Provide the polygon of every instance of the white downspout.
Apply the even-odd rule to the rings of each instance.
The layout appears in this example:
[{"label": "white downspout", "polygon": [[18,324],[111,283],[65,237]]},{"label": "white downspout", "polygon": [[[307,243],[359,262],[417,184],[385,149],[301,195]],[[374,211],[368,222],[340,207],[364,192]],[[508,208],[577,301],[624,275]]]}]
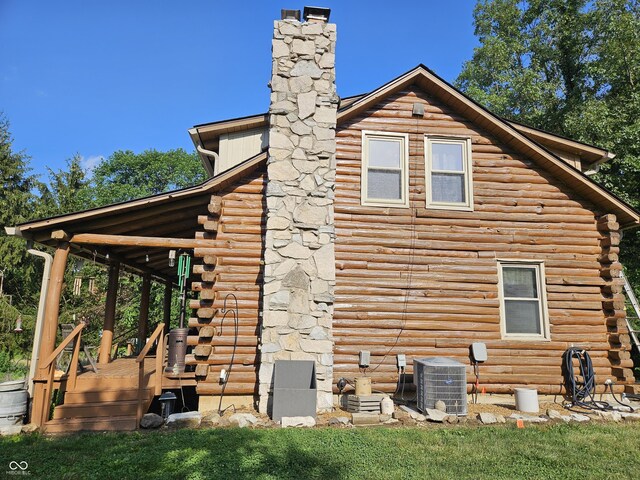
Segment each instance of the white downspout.
[{"label": "white downspout", "polygon": [[206,168],[211,176],[215,175],[216,162],[217,164],[219,157],[218,153],[211,150],[207,150],[201,145],[197,143],[196,148],[199,153],[208,157],[212,157],[214,161],[212,163],[210,160],[206,163],[210,166],[210,168]]},{"label": "white downspout", "polygon": [[33,380],[39,360],[39,351],[44,321],[45,307],[47,293],[49,284],[51,268],[53,260],[53,257],[48,253],[33,249],[28,249],[27,252],[33,255],[44,258],[45,264],[42,278],[39,303],[38,307],[37,318],[34,330],[34,338],[29,375],[27,381],[29,396],[31,397],[33,393]]}]

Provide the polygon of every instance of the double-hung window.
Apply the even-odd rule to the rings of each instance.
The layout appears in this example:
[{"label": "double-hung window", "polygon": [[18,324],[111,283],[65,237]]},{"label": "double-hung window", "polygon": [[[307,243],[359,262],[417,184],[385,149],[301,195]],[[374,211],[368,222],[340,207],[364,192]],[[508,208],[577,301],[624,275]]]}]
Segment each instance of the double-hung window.
[{"label": "double-hung window", "polygon": [[375,132],[363,131],[362,136],[362,168],[361,201],[362,205],[409,207],[408,195],[408,135],[399,133]]},{"label": "double-hung window", "polygon": [[503,338],[544,339],[549,339],[549,330],[547,318],[544,282],[544,264],[537,262],[516,262],[500,261],[499,266],[499,275],[500,285],[502,332]]},{"label": "double-hung window", "polygon": [[432,136],[425,136],[425,143],[426,165],[425,171],[426,195],[426,207],[455,210],[473,210],[471,144],[471,140],[467,138],[459,138]]}]

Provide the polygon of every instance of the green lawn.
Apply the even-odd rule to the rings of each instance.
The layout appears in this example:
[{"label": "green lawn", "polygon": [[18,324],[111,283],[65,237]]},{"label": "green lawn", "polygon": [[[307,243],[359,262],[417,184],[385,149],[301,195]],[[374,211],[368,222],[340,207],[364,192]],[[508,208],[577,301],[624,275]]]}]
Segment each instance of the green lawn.
[{"label": "green lawn", "polygon": [[497,427],[413,428],[303,429],[212,429],[112,434],[85,434],[65,437],[19,436],[0,439],[0,477],[6,473],[10,461],[27,461],[31,478],[64,479],[192,479],[221,478],[226,480],[245,479],[450,479],[470,478],[477,479],[625,479],[640,478],[640,424],[632,425],[601,424],[597,425],[561,425],[518,429],[510,425]]}]

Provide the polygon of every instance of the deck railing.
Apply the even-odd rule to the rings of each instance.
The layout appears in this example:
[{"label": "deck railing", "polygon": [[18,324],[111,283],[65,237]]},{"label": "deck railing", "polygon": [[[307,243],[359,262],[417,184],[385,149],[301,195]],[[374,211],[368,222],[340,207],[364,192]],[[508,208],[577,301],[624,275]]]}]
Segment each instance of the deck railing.
[{"label": "deck railing", "polygon": [[110,357],[110,361],[115,360],[118,356],[118,352],[119,348],[123,342],[127,343],[127,338],[128,340],[135,331],[137,333],[138,327],[137,325],[124,332],[112,340],[113,344],[111,353]]},{"label": "deck railing", "polygon": [[143,391],[144,379],[144,366],[145,358],[156,340],[157,340],[155,367],[155,378],[154,395],[160,395],[162,392],[162,382],[164,358],[164,323],[159,323],[147,342],[135,360],[139,366],[138,395],[138,401],[136,417],[137,421],[137,425],[139,425],[143,415],[143,411],[144,395]]},{"label": "deck railing", "polygon": [[49,416],[51,407],[51,401],[57,356],[64,350],[64,348],[68,345],[75,339],[72,358],[67,376],[67,390],[72,390],[75,388],[77,376],[81,341],[81,335],[82,331],[86,325],[85,323],[79,323],[73,330],[49,356],[44,362],[41,368],[46,372],[47,382],[43,394],[45,400],[41,403],[42,407],[42,411],[38,412],[33,412],[34,416],[39,415],[40,425],[44,425],[45,422],[49,420]]}]

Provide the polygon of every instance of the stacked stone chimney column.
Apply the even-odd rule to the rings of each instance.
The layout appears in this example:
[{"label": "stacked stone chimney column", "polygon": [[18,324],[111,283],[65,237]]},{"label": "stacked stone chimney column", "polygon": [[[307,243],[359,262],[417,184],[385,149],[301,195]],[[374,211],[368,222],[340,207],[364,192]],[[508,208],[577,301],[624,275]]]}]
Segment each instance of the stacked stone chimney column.
[{"label": "stacked stone chimney column", "polygon": [[260,352],[259,389],[259,410],[266,413],[271,393],[275,360],[315,360],[318,411],[332,409],[333,361],[332,323],[335,279],[334,226],[335,152],[335,131],[338,99],[335,88],[335,25],[322,22],[301,23],[295,20],[275,21],[272,47],[273,61],[271,87],[267,198],[267,221],[264,258],[263,315]]}]

